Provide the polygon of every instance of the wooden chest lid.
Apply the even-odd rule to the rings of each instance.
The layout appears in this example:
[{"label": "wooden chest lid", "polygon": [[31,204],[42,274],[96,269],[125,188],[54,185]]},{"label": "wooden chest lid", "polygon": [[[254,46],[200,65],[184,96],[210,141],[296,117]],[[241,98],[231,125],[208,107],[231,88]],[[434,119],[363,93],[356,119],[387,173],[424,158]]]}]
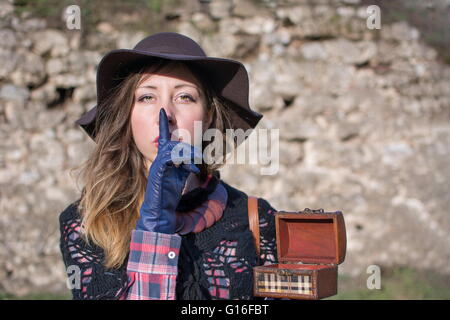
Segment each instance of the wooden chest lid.
[{"label": "wooden chest lid", "polygon": [[306,208],[302,211],[294,212],[279,211],[275,213],[277,245],[277,254],[279,262],[299,262],[313,264],[339,264],[344,261],[346,252],[346,234],[344,218],[341,211],[329,212],[325,212],[321,209],[313,210]]}]

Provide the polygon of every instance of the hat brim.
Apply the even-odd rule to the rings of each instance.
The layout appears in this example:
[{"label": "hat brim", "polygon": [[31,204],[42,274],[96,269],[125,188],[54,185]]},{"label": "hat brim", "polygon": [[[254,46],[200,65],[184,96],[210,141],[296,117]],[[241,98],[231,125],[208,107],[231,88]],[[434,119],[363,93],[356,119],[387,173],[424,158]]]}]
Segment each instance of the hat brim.
[{"label": "hat brim", "polygon": [[149,58],[159,58],[172,60],[187,61],[191,64],[201,69],[208,78],[212,80],[210,83],[219,95],[231,102],[230,114],[234,130],[239,128],[244,130],[253,129],[264,115],[250,109],[248,102],[248,74],[243,64],[236,60],[212,57],[183,55],[179,54],[165,53],[155,53],[133,49],[118,49],[111,51],[104,56],[99,64],[97,72],[97,104],[90,110],[79,118],[75,123],[81,126],[94,141],[96,133],[94,132],[97,107],[102,100],[109,92],[113,87],[117,86],[126,74],[129,66],[139,62],[143,62]]}]

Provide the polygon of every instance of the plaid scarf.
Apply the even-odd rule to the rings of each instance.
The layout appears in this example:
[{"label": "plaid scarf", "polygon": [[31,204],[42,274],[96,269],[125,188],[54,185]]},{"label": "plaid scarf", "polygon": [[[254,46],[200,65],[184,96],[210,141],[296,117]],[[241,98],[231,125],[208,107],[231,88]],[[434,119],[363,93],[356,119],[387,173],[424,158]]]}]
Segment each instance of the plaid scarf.
[{"label": "plaid scarf", "polygon": [[220,220],[226,205],[228,196],[225,188],[220,182],[220,176],[211,174],[209,174],[204,184],[182,196],[176,212],[177,218],[177,222],[176,233],[183,235],[187,234],[191,232],[198,233],[211,226],[216,222]]}]

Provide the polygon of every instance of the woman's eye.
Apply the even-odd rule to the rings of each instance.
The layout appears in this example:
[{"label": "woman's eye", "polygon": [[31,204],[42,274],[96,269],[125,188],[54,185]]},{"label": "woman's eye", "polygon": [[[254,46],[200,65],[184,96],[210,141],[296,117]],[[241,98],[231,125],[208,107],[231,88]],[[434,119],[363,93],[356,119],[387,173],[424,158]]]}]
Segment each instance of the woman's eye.
[{"label": "woman's eye", "polygon": [[183,94],[185,95],[182,95],[179,97],[183,99],[181,100],[195,102],[195,100],[189,95]]},{"label": "woman's eye", "polygon": [[148,96],[144,96],[140,98],[139,97],[139,102],[147,102],[145,101],[147,98],[151,98],[153,97],[146,95]]},{"label": "woman's eye", "polygon": [[[195,102],[194,98],[189,95],[186,94],[178,96],[180,97],[182,101],[186,102],[191,101],[191,102]],[[146,95],[138,99],[139,102],[147,102],[151,101],[146,99],[153,99],[153,97],[151,96]]]}]

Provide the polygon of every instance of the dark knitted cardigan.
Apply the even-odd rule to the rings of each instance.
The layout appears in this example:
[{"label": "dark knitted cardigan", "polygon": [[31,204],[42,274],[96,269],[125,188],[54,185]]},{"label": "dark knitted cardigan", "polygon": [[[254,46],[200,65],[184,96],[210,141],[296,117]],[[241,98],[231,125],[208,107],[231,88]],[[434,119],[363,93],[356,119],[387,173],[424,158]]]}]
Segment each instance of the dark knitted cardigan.
[{"label": "dark knitted cardigan", "polygon": [[[214,182],[205,189],[197,188],[183,195],[177,208],[181,211],[187,211],[195,208],[206,200],[209,193],[213,191],[217,183],[221,182],[228,192],[227,204],[221,219],[213,225],[198,233],[192,233],[181,235],[182,239],[178,263],[178,273],[176,283],[176,300],[218,299],[209,294],[208,288],[209,284],[205,273],[206,261],[214,261],[214,269],[221,269],[229,281],[229,299],[258,299],[252,295],[253,281],[252,270],[254,266],[272,263],[276,263],[275,225],[274,216],[275,209],[264,199],[258,197],[258,208],[260,223],[260,234],[261,248],[260,257],[257,257],[256,250],[249,226],[247,204],[248,197],[244,192],[232,187],[220,179],[220,175],[218,171],[214,175]],[[106,269],[102,263],[104,256],[102,249],[94,245],[89,246],[79,236],[70,247],[65,240],[81,217],[77,207],[79,199],[66,208],[59,216],[61,235],[60,248],[66,268],[71,265],[77,265],[83,271],[91,269],[90,274],[91,278],[84,294],[80,288],[72,288],[73,299],[118,299],[126,289],[128,280],[127,273],[127,259],[119,269]],[[234,258],[223,253],[228,250],[216,250],[231,242],[237,242]],[[230,265],[240,263],[240,272],[235,272],[237,268]],[[73,258],[78,254],[78,259]]]}]

